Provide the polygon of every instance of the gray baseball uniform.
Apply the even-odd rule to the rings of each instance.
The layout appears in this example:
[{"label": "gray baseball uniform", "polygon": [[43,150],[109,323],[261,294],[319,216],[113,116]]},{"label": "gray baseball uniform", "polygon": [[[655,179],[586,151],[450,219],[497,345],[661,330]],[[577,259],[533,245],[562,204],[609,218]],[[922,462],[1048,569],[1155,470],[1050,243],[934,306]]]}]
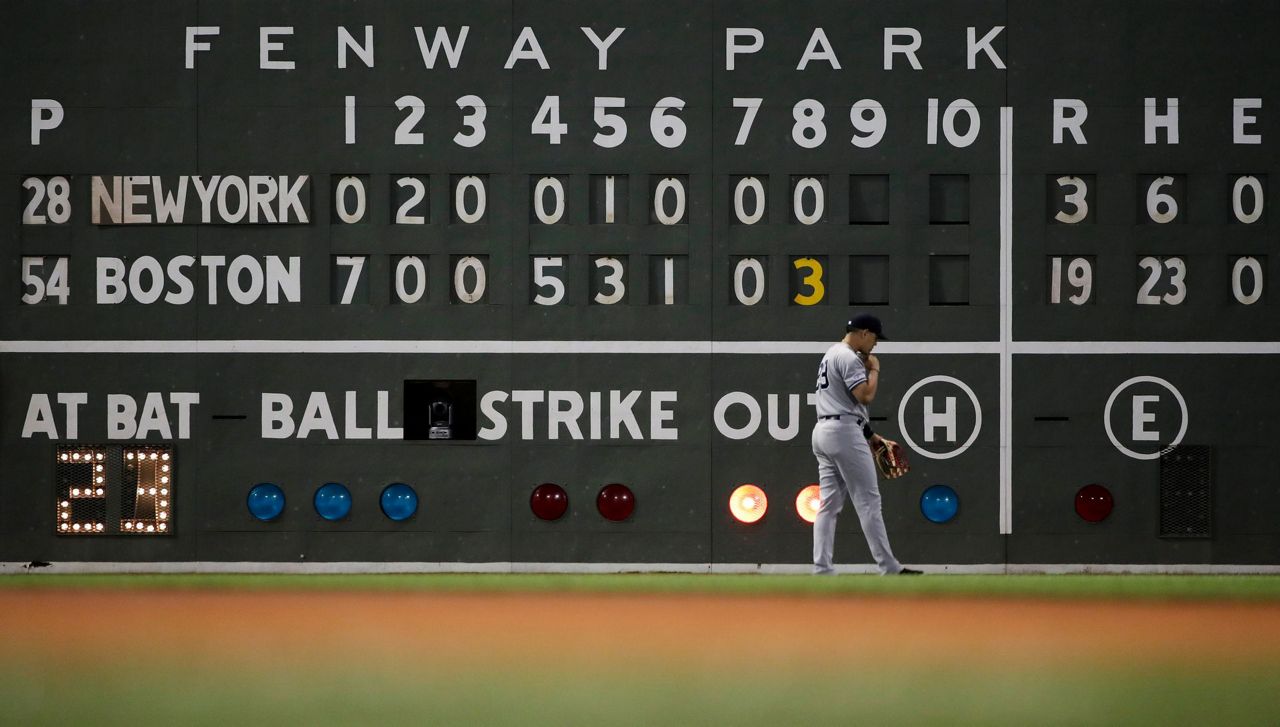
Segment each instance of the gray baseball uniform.
[{"label": "gray baseball uniform", "polygon": [[817,422],[812,433],[812,449],[818,461],[821,503],[814,526],[814,574],[834,574],[833,553],[837,517],[843,508],[846,491],[853,502],[869,547],[881,574],[895,574],[903,569],[892,553],[882,515],[876,468],[862,429],[868,418],[866,407],[852,396],[851,390],[868,379],[865,365],[856,352],[843,342],[838,342],[826,352],[818,370],[816,401]]}]

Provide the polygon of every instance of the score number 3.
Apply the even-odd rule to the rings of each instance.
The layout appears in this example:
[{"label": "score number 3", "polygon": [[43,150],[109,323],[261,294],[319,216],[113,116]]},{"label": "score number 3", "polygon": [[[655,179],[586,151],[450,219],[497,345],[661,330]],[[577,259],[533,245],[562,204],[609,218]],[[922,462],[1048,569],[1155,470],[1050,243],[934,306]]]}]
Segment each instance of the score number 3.
[{"label": "score number 3", "polygon": [[810,306],[820,303],[825,295],[825,286],[822,280],[824,270],[822,265],[817,259],[806,257],[793,259],[793,267],[797,270],[809,270],[808,274],[801,279],[800,285],[809,287],[809,293],[797,292],[792,299],[794,303],[805,306]]}]

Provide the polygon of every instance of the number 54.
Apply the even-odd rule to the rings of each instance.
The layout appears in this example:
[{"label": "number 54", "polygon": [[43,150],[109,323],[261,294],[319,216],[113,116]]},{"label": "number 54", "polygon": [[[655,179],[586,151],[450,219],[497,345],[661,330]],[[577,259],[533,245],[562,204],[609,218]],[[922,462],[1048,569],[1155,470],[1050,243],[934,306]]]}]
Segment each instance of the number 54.
[{"label": "number 54", "polygon": [[[59,305],[65,305],[69,296],[68,269],[68,257],[47,258],[43,257],[22,257],[22,279],[24,290],[21,299],[22,303],[28,305],[40,304],[47,298],[56,298]],[[53,264],[47,280],[41,275],[47,260],[52,260]]]}]

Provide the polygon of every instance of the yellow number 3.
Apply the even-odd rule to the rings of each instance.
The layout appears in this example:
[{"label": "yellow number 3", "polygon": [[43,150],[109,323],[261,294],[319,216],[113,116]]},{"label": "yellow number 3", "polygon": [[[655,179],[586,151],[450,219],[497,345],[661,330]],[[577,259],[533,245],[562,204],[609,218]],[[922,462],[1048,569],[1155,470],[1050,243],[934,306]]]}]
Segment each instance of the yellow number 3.
[{"label": "yellow number 3", "polygon": [[823,267],[818,260],[806,257],[794,259],[793,265],[797,270],[808,269],[810,273],[802,279],[801,285],[809,286],[813,292],[806,294],[797,293],[792,300],[799,305],[810,306],[819,303],[825,295],[825,287],[822,281]]}]

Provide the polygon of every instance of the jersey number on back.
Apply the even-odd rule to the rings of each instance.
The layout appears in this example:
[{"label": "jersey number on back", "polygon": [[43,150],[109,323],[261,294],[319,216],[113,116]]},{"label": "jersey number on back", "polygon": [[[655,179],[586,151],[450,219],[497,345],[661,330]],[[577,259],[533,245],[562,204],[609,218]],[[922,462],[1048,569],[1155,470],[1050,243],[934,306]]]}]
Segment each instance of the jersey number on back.
[{"label": "jersey number on back", "polygon": [[827,374],[827,361],[823,360],[820,365],[818,372],[817,383],[816,385],[818,390],[825,390],[829,384]]}]

